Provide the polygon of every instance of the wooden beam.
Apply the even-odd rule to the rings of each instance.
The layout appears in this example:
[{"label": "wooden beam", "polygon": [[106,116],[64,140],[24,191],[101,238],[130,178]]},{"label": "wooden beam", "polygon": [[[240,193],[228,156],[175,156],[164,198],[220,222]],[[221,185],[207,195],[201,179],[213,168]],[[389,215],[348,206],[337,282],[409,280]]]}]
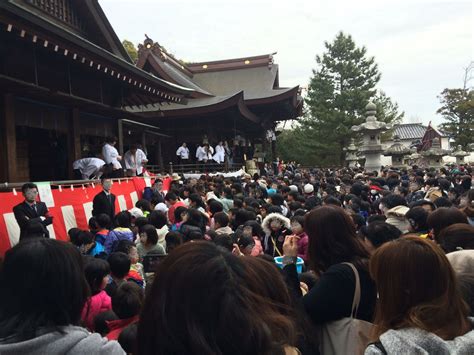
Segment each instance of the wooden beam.
[{"label": "wooden beam", "polygon": [[69,146],[69,152],[68,156],[69,156],[68,162],[69,168],[69,178],[74,180],[74,176],[72,166],[73,162],[81,158],[81,153],[80,130],[80,112],[78,108],[74,108],[71,110],[70,121],[70,129],[68,133],[69,137],[68,136]]},{"label": "wooden beam", "polygon": [[18,182],[17,161],[16,136],[16,130],[14,112],[14,96],[11,94],[4,94],[1,98],[2,101],[0,117],[0,162],[1,166],[0,171],[0,177],[2,182]]}]

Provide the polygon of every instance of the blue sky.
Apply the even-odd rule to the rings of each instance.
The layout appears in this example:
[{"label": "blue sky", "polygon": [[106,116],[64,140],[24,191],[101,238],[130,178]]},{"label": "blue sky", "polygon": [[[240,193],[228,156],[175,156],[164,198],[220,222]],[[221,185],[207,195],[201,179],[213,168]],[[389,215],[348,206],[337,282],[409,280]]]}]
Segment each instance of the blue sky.
[{"label": "blue sky", "polygon": [[280,86],[307,85],[315,64],[315,55],[324,51],[324,41],[332,41],[340,29],[352,35],[357,45],[367,47],[369,55],[374,56],[383,76],[378,86],[394,99],[405,113],[405,122],[415,121],[441,123],[442,119],[436,112],[440,105],[437,97],[444,88],[462,86],[464,68],[474,59],[474,9],[472,0],[453,1],[401,0],[395,1],[301,0],[268,1],[264,0],[194,0],[98,0],[120,39],[126,38],[137,44],[143,41],[145,33],[179,58],[188,61],[205,61],[278,52],[274,59],[280,66]]}]

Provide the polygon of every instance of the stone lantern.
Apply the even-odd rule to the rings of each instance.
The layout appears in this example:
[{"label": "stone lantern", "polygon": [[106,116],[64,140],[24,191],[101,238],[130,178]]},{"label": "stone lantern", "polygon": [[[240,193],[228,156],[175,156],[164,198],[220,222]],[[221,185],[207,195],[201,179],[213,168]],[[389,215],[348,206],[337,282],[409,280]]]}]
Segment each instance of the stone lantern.
[{"label": "stone lantern", "polygon": [[347,163],[349,168],[353,168],[357,167],[357,162],[359,158],[356,153],[357,153],[357,149],[358,150],[353,141],[351,141],[350,145],[342,149],[346,152],[345,160]]},{"label": "stone lantern", "polygon": [[421,154],[427,161],[428,167],[433,167],[437,168],[442,167],[443,163],[443,156],[449,155],[450,151],[449,150],[445,150],[441,148],[441,143],[439,138],[434,138],[432,142],[432,146],[428,150],[421,152]]},{"label": "stone lantern", "polygon": [[376,114],[376,105],[373,103],[369,103],[366,107],[366,121],[360,125],[351,127],[352,131],[361,133],[363,138],[362,145],[359,150],[366,157],[364,169],[367,171],[380,171],[381,167],[381,153],[383,152],[380,137],[383,132],[391,128],[391,125],[383,122],[377,121],[375,114]]},{"label": "stone lantern", "polygon": [[411,150],[400,142],[400,139],[398,135],[394,136],[394,143],[383,152],[384,157],[385,156],[391,156],[392,160],[392,166],[397,168],[401,168],[405,167],[405,159],[406,155],[410,154]]},{"label": "stone lantern", "polygon": [[454,152],[450,154],[456,158],[456,163],[457,165],[466,163],[465,162],[464,159],[465,157],[470,155],[471,154],[467,152],[462,150],[462,146],[460,145],[458,145],[454,151]]}]

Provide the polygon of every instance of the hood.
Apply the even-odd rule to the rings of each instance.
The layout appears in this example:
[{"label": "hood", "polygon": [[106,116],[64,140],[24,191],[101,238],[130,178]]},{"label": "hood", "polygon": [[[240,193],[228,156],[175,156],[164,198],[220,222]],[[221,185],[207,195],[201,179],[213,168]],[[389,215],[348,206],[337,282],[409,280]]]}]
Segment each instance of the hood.
[{"label": "hood", "polygon": [[276,219],[280,220],[284,228],[289,229],[291,228],[290,221],[289,219],[278,213],[270,213],[270,214],[266,216],[262,222],[262,227],[266,234],[270,234],[271,232],[270,226],[270,222],[275,219]]},{"label": "hood", "polygon": [[404,218],[409,209],[407,206],[397,206],[387,211],[386,214],[387,217],[400,217]]},{"label": "hood", "polygon": [[64,334],[54,331],[44,333],[32,339],[19,342],[5,343],[0,340],[0,354],[5,355],[9,355],[20,354],[25,355],[48,354],[116,354],[126,354],[117,342],[113,341],[109,341],[96,333],[92,334],[83,328],[74,326],[63,327]]},{"label": "hood", "polygon": [[[470,331],[464,335],[449,341],[444,340],[433,334],[417,328],[409,328],[398,330],[390,330],[380,336],[380,340],[388,354],[440,354],[474,354],[474,331]],[[470,318],[472,325],[474,318]]]}]

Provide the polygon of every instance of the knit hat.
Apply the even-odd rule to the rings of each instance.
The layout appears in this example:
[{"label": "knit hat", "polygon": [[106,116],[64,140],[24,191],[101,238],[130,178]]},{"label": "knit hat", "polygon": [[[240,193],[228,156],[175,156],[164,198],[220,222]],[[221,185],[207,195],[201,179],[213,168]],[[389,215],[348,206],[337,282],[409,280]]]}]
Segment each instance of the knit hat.
[{"label": "knit hat", "polygon": [[309,194],[314,192],[314,187],[313,185],[308,183],[309,184],[304,185],[304,192],[305,194]]}]

